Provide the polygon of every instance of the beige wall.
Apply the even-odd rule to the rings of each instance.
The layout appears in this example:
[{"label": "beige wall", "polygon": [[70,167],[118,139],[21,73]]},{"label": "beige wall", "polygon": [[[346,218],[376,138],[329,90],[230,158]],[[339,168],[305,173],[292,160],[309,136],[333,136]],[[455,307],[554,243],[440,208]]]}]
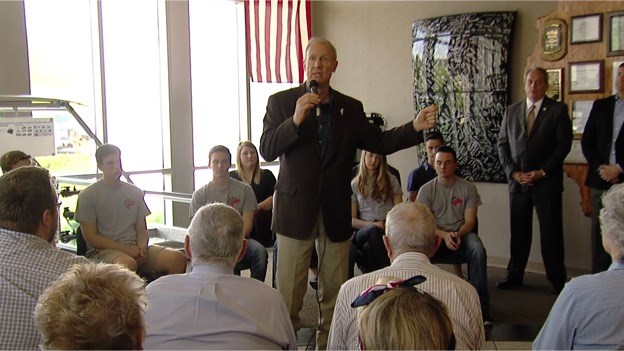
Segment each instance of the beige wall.
[{"label": "beige wall", "polygon": [[[312,35],[325,36],[337,46],[339,66],[332,80],[333,87],[363,101],[366,111],[382,113],[391,128],[413,119],[414,111],[412,96],[411,28],[413,20],[454,14],[492,11],[517,11],[511,63],[511,100],[516,101],[524,98],[523,85],[523,71],[527,58],[534,49],[538,33],[535,27],[536,19],[555,9],[557,3],[553,1],[461,1],[457,2],[437,1],[313,1],[312,6]],[[489,263],[507,265],[509,234],[509,212],[507,186],[503,184],[479,183],[478,187],[483,203],[479,213],[480,233],[490,257]],[[589,239],[589,220],[582,215],[578,187],[570,179],[566,179],[564,197],[564,223],[566,246],[566,265],[571,268],[590,269]],[[401,172],[404,190],[408,172],[419,164],[415,148],[395,153],[389,157],[389,162]],[[530,259],[532,268],[542,270],[537,226],[534,225],[534,241]]]},{"label": "beige wall", "polygon": [[26,32],[24,18],[24,7],[22,1],[0,1],[0,38],[0,95],[27,95],[30,93],[28,61],[26,42]]}]

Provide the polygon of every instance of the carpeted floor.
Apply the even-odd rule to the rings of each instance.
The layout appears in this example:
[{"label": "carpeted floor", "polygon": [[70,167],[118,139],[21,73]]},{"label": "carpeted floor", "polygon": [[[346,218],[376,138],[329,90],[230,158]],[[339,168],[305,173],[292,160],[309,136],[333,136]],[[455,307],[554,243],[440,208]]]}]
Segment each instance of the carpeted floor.
[{"label": "carpeted floor", "polygon": [[[556,295],[552,294],[550,289],[551,285],[544,274],[526,272],[524,286],[514,290],[500,290],[496,288],[496,283],[504,278],[506,274],[505,269],[494,267],[488,267],[488,282],[490,297],[490,311],[496,325],[497,324],[514,325],[541,326],[545,321],[552,306],[556,299]],[[301,312],[302,327],[311,328],[316,327],[318,319],[318,306],[315,291],[309,285],[304,301],[304,305]],[[269,267],[266,282],[271,285],[272,279],[272,250],[269,250]],[[441,264],[441,268],[452,271],[452,266]],[[464,272],[467,267],[464,265]]]}]

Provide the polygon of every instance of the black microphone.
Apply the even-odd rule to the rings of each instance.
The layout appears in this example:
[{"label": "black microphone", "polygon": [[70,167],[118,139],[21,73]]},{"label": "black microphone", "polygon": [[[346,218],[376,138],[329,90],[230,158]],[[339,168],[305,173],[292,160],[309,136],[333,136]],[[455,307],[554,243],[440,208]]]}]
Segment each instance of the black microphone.
[{"label": "black microphone", "polygon": [[[318,95],[319,95],[318,88],[319,85],[317,81],[316,80],[312,80],[309,82],[309,86],[311,93]],[[316,117],[320,117],[321,113],[320,107],[318,104],[316,107]]]}]

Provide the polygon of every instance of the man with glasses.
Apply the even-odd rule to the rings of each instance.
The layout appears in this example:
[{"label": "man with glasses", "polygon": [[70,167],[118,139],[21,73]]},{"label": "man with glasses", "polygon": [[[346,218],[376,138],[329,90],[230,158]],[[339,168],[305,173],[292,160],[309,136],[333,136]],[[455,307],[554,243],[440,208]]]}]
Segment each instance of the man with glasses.
[{"label": "man with glasses", "polygon": [[15,169],[0,177],[0,326],[0,349],[38,349],[41,339],[34,325],[33,312],[39,296],[44,290],[73,264],[89,262],[83,258],[55,249],[53,242],[59,223],[58,206],[60,205],[48,171],[42,168],[26,166]]}]

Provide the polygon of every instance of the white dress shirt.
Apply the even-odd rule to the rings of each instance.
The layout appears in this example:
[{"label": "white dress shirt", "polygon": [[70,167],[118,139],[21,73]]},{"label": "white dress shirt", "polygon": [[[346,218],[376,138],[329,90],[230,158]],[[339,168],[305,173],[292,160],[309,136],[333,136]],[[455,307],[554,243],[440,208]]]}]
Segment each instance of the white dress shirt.
[{"label": "white dress shirt", "polygon": [[291,321],[283,299],[277,290],[254,279],[233,275],[233,269],[225,265],[215,264],[202,264],[194,266],[191,273],[164,276],[149,284],[146,289],[150,305],[145,315],[147,333],[144,345],[144,349],[297,349],[297,341]]}]

